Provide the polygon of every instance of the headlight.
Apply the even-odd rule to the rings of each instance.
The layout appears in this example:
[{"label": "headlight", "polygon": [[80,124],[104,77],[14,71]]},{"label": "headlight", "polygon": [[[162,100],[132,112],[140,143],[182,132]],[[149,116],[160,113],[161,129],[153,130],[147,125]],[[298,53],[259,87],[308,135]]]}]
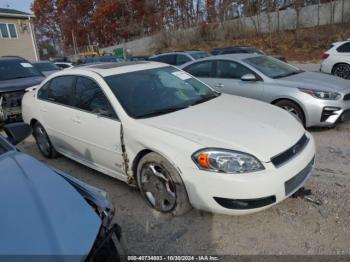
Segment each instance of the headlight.
[{"label": "headlight", "polygon": [[245,153],[234,151],[222,149],[209,149],[203,149],[196,152],[192,156],[193,160],[200,169],[211,171],[229,173],[244,173],[257,171],[265,169],[264,168],[260,161],[253,156]]},{"label": "headlight", "polygon": [[313,90],[309,89],[299,88],[299,90],[312,96],[319,99],[330,100],[336,100],[340,99],[341,95],[339,93],[335,92],[325,91],[317,90]]}]

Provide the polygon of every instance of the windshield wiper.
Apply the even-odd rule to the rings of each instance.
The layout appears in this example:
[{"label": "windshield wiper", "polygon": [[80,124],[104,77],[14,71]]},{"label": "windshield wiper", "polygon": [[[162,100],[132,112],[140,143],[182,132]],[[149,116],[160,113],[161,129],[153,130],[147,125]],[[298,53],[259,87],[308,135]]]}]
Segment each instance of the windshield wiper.
[{"label": "windshield wiper", "polygon": [[140,118],[144,118],[158,116],[160,115],[169,113],[184,109],[189,107],[189,105],[184,106],[172,107],[158,110],[144,114],[138,115],[134,117],[138,119]]},{"label": "windshield wiper", "polygon": [[192,104],[191,105],[191,106],[206,102],[207,101],[208,101],[217,97],[221,95],[221,93],[217,92],[214,93],[206,96],[204,96],[200,99],[196,101]]}]

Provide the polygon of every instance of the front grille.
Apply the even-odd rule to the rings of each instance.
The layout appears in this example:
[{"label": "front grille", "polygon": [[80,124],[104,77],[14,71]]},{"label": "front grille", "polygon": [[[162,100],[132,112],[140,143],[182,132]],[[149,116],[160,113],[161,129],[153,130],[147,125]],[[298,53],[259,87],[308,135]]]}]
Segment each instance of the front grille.
[{"label": "front grille", "polygon": [[306,167],[295,176],[285,182],[285,192],[286,196],[287,196],[294,192],[305,180],[308,175],[311,171],[314,164],[315,156]]},{"label": "front grille", "polygon": [[255,199],[230,199],[226,198],[214,197],[214,199],[217,203],[223,207],[230,209],[244,210],[249,209],[253,209],[263,207],[269,205],[270,205],[276,202],[276,196],[269,196],[267,197]]},{"label": "front grille", "polygon": [[343,99],[345,101],[346,101],[350,100],[350,93],[348,94],[346,94]]},{"label": "front grille", "polygon": [[271,162],[277,167],[279,167],[300,153],[306,146],[309,140],[305,133],[299,140],[297,143],[287,150],[271,158]]}]

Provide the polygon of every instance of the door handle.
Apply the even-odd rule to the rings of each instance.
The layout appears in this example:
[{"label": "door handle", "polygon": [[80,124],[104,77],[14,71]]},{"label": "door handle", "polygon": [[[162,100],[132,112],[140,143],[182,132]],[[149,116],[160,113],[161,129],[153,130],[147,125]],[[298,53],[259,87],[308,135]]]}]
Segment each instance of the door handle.
[{"label": "door handle", "polygon": [[220,83],[218,83],[214,85],[216,86],[214,87],[220,88],[224,87],[224,84]]},{"label": "door handle", "polygon": [[45,113],[46,111],[47,113],[47,109],[45,108],[41,108],[40,111]]}]

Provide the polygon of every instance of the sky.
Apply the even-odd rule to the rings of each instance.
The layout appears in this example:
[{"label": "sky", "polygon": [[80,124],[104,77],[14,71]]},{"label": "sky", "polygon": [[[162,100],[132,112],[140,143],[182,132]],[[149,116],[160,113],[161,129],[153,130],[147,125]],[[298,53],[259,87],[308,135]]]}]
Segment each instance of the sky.
[{"label": "sky", "polygon": [[31,13],[30,6],[31,8],[31,2],[32,4],[33,0],[0,0],[0,8],[8,8],[15,9],[20,11],[29,12]]}]

